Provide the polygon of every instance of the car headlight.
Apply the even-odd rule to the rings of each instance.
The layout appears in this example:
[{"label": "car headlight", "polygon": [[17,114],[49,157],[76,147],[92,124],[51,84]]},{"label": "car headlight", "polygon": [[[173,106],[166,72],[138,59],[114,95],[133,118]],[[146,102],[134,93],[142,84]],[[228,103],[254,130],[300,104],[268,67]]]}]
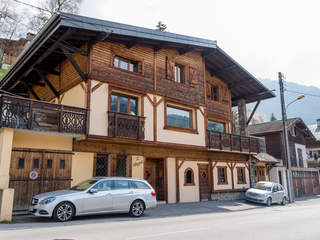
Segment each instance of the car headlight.
[{"label": "car headlight", "polygon": [[44,199],[40,201],[40,204],[43,205],[48,204],[52,202],[57,198],[53,197],[50,197],[45,199]]}]

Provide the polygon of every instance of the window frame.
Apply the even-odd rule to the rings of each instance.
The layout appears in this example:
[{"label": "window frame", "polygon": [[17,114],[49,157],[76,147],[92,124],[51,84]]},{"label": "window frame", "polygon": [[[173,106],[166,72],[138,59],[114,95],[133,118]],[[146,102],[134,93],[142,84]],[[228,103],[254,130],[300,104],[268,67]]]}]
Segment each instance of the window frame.
[{"label": "window frame", "polygon": [[[194,172],[192,168],[186,168],[184,172],[184,186],[195,186],[194,176]],[[188,183],[187,180],[187,172],[190,171],[191,171],[191,183]]]},{"label": "window frame", "polygon": [[228,133],[228,129],[227,128],[228,124],[227,123],[222,121],[218,121],[214,119],[209,117],[208,119],[207,117],[207,130],[212,131],[216,131],[214,130],[209,130],[208,125],[209,127],[209,121],[219,123],[224,125],[224,132],[221,133]]},{"label": "window frame", "polygon": [[[228,179],[227,170],[227,166],[217,166],[217,171],[218,183],[216,184],[221,185],[228,185]],[[220,169],[224,169],[224,177],[225,181],[224,182],[220,182]]]},{"label": "window frame", "polygon": [[[197,117],[197,109],[196,109],[189,107],[183,107],[174,103],[166,102],[165,101],[164,108],[164,129],[169,130],[177,131],[180,132],[184,132],[189,133],[198,134]],[[167,112],[167,108],[169,107],[174,108],[179,110],[188,111],[189,113],[190,118],[189,121],[190,128],[186,128],[177,126],[168,125]]]},{"label": "window frame", "polygon": [[[115,91],[110,91],[109,96],[109,104],[108,108],[109,112],[117,113],[122,114],[133,116],[140,116],[139,100],[140,98],[139,96],[135,96],[128,94],[123,93]],[[125,113],[120,112],[120,97],[124,97],[128,98],[128,102],[127,106],[128,111],[129,112]],[[116,95],[118,99],[117,100],[117,111],[115,112],[111,110],[112,100],[112,95]],[[131,103],[131,99],[136,99],[136,115],[130,114]]]},{"label": "window frame", "polygon": [[[117,49],[112,49],[111,52],[112,52],[111,56],[110,63],[111,68],[116,69],[114,70],[120,71],[131,74],[139,76],[144,76],[144,59],[138,56],[133,55],[128,52]],[[114,61],[115,57],[123,58],[124,59],[128,59],[126,60],[137,62],[137,72],[126,70],[116,66],[114,66]],[[120,62],[119,63],[120,65]]]},{"label": "window frame", "polygon": [[[142,74],[140,73],[139,72],[139,63],[140,61],[126,57],[120,56],[122,55],[114,54],[112,63],[114,68],[122,70],[127,72],[139,74]],[[127,63],[128,67],[127,69],[122,68],[120,67],[121,63],[121,61]],[[114,66],[116,65],[114,64],[116,57],[118,60],[118,66]],[[130,70],[130,64],[133,64],[133,71]]]},{"label": "window frame", "polygon": [[[220,102],[220,87],[217,85],[210,83],[210,96],[209,100],[217,102]],[[212,89],[217,89],[217,94],[214,94],[214,90]],[[216,98],[214,97],[217,96]]]},{"label": "window frame", "polygon": [[[236,167],[237,169],[237,180],[238,184],[246,184],[246,178],[245,167]],[[241,169],[243,172],[243,181],[240,181],[239,176],[240,176],[239,173]]]},{"label": "window frame", "polygon": [[[180,64],[176,62],[175,61],[174,70],[174,82],[182,84],[185,84],[186,82],[186,76],[185,72],[186,66],[182,64]],[[175,77],[177,76],[176,72],[176,68],[179,68],[180,70],[180,81],[176,81],[179,80]]]}]

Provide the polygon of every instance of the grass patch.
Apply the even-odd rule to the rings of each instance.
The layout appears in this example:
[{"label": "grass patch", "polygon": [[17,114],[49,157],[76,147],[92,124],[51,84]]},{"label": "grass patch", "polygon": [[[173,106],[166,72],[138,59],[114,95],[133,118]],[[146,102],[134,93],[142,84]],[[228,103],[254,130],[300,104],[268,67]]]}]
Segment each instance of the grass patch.
[{"label": "grass patch", "polygon": [[7,67],[2,67],[0,70],[0,77],[4,74],[7,69]]},{"label": "grass patch", "polygon": [[17,222],[13,221],[9,221],[3,220],[5,221],[0,221],[0,224],[13,224]]}]

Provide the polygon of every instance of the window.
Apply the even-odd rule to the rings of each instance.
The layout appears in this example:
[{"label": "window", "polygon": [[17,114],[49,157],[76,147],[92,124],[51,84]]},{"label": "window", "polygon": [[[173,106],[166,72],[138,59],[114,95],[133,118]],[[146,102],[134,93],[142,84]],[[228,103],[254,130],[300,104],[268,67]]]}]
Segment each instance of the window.
[{"label": "window", "polygon": [[102,181],[96,184],[92,189],[97,189],[99,191],[108,191],[112,189],[112,181],[108,180],[103,180],[105,181]]},{"label": "window", "polygon": [[179,108],[168,106],[166,108],[166,117],[167,125],[170,126],[184,128],[192,128],[192,111],[190,110],[184,110]]},{"label": "window", "polygon": [[47,159],[47,169],[52,169],[52,159]]},{"label": "window", "polygon": [[225,132],[225,124],[223,123],[213,121],[209,120],[208,121],[208,130],[221,132]]},{"label": "window", "polygon": [[60,169],[65,169],[65,161],[66,160],[62,159],[60,161]]},{"label": "window", "polygon": [[150,187],[146,184],[142,182],[138,181],[130,181],[130,188],[139,189],[150,189]]},{"label": "window", "polygon": [[115,180],[114,183],[114,189],[117,190],[125,189],[129,189],[129,181],[123,180]]},{"label": "window", "polygon": [[219,101],[219,88],[217,86],[211,85],[210,85],[210,100]]},{"label": "window", "polygon": [[39,169],[39,159],[38,158],[34,158],[33,161],[33,169]]},{"label": "window", "polygon": [[125,58],[119,56],[115,56],[114,59],[114,67],[118,68],[132,72],[138,72],[138,61],[136,61]]},{"label": "window", "polygon": [[227,184],[227,167],[217,167],[218,175],[218,184]]},{"label": "window", "polygon": [[18,161],[18,169],[23,169],[24,167],[24,163],[25,159],[23,158],[19,158]]},{"label": "window", "polygon": [[111,96],[111,106],[110,110],[111,112],[115,112],[133,115],[137,115],[137,102],[138,102],[137,98],[129,96],[122,95],[117,93],[112,93]]},{"label": "window", "polygon": [[238,185],[239,184],[244,184],[246,183],[245,174],[245,168],[243,167],[237,167]]},{"label": "window", "polygon": [[127,168],[126,169],[127,163],[126,158],[128,157],[125,155],[117,155],[116,164],[116,176],[120,176],[124,177],[126,176],[126,172]]},{"label": "window", "polygon": [[186,186],[195,185],[194,182],[194,174],[192,169],[191,168],[187,168],[185,171],[184,175],[185,181],[184,185]]},{"label": "window", "polygon": [[178,65],[176,64],[174,68],[174,81],[180,83],[184,83],[184,66],[180,65]]}]

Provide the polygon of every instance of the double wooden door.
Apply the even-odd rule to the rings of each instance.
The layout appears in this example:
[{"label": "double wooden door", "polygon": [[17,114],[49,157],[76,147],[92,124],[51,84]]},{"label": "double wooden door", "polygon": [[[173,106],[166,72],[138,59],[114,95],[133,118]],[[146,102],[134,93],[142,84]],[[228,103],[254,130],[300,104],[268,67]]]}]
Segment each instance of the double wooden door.
[{"label": "double wooden door", "polygon": [[[71,164],[72,154],[68,152],[60,153],[57,152],[41,151],[34,149],[14,149],[12,152],[9,176],[9,187],[15,189],[14,198],[14,211],[25,210],[28,208],[31,198],[35,195],[46,192],[69,188],[71,181]],[[30,179],[30,173],[33,171],[39,174],[36,179]]]}]

